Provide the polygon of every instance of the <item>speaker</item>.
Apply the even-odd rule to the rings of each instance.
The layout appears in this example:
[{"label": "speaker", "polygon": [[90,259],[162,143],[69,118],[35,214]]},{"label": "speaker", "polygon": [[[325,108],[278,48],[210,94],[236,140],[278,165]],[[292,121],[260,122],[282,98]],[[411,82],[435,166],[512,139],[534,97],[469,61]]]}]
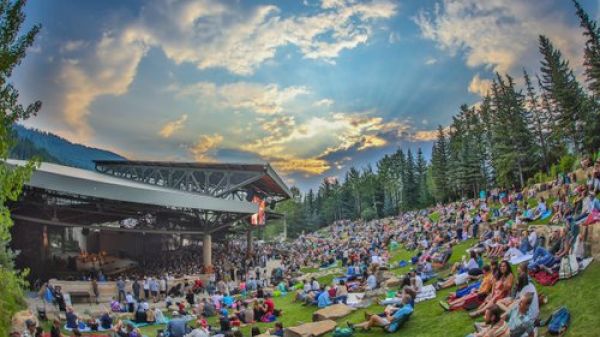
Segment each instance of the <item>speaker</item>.
[{"label": "speaker", "polygon": [[89,228],[85,227],[82,230],[82,235],[86,236],[89,235],[90,231]]},{"label": "speaker", "polygon": [[277,202],[274,200],[272,200],[269,204],[270,209],[273,210],[275,209],[276,205]]}]

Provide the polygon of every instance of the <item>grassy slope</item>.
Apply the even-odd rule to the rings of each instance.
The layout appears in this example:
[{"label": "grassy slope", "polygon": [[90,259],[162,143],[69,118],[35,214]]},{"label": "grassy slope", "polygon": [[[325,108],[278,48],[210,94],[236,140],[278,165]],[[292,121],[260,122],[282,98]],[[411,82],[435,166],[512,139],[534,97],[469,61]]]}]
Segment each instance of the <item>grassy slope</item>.
[{"label": "grassy slope", "polygon": [[[596,262],[581,274],[570,280],[558,282],[554,287],[544,287],[538,286],[538,291],[548,295],[550,300],[549,304],[541,308],[543,317],[547,316],[551,311],[561,305],[566,305],[571,311],[573,315],[570,329],[566,336],[573,337],[595,337],[600,335],[600,303],[599,299],[600,289],[600,263]],[[444,336],[463,336],[472,331],[472,321],[465,312],[444,312],[437,303],[455,289],[447,289],[438,293],[437,299],[419,303],[412,317],[400,331],[392,335],[407,337]],[[275,298],[276,307],[283,309],[284,314],[280,319],[286,327],[297,325],[303,322],[310,322],[315,308],[303,306],[293,302],[293,294],[283,297]],[[349,316],[339,320],[340,326],[345,326],[346,321],[358,322],[362,320],[363,315],[366,310],[370,312],[379,312],[383,309],[376,304],[366,309],[357,310]],[[452,262],[459,261],[465,249],[471,245],[471,240],[457,246],[451,260]],[[402,249],[393,252],[392,261],[407,260],[413,254]],[[142,328],[142,333],[149,337],[154,337],[160,326]],[[357,332],[356,336],[377,336],[382,334],[381,329],[375,329],[370,332]],[[273,327],[274,323],[257,323],[262,333],[266,328]],[[393,270],[399,275],[404,273],[411,267],[406,267]],[[250,325],[241,329],[245,336],[250,336]],[[320,279],[324,283],[336,276],[332,274]],[[214,316],[209,321],[213,326],[217,326],[217,320]]]}]

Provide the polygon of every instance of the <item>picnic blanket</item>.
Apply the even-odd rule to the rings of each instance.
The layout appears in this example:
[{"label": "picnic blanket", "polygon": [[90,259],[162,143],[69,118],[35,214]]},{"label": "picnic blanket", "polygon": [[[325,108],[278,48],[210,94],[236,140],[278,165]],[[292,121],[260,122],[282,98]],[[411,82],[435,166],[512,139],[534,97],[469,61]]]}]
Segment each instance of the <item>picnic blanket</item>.
[{"label": "picnic blanket", "polygon": [[590,258],[583,259],[580,263],[580,271],[584,270],[585,269],[590,265],[593,260],[593,257],[588,257]]},{"label": "picnic blanket", "polygon": [[433,285],[428,285],[423,287],[419,293],[417,293],[417,295],[415,299],[415,303],[418,303],[427,300],[436,298],[436,290]]},{"label": "picnic blanket", "polygon": [[544,286],[553,286],[559,279],[559,277],[558,272],[551,274],[550,274],[545,271],[538,271],[536,272],[530,272],[530,276],[534,278],[538,283]]},{"label": "picnic blanket", "polygon": [[509,262],[510,262],[511,265],[518,265],[524,262],[531,260],[533,257],[533,255],[531,254],[526,254],[519,257],[515,257],[511,258]]},{"label": "picnic blanket", "polygon": [[347,301],[347,305],[348,305],[354,308],[360,308],[367,307],[370,305],[370,301],[365,301],[365,293],[349,293],[348,296]]}]

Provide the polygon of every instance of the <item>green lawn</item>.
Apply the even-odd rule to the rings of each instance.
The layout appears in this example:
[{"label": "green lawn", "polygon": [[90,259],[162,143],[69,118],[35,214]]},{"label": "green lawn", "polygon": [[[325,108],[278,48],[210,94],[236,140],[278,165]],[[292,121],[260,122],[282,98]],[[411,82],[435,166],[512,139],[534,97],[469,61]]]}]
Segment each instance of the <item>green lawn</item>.
[{"label": "green lawn", "polygon": [[[600,263],[596,262],[581,274],[570,280],[558,282],[554,287],[544,287],[538,286],[538,291],[549,296],[550,303],[542,308],[542,317],[545,318],[552,310],[564,304],[572,311],[572,319],[571,326],[566,336],[571,337],[596,337],[600,335],[600,284]],[[424,302],[418,304],[412,317],[399,332],[389,335],[407,337],[452,336],[463,336],[473,331],[473,322],[465,312],[444,312],[439,305],[438,301],[445,298],[453,289],[439,291],[437,299]],[[303,306],[293,302],[293,294],[289,294],[285,297],[275,298],[276,306],[283,310],[283,315],[279,318],[285,327],[294,326],[304,322],[310,322],[316,308]],[[375,304],[368,308],[357,310],[349,316],[338,321],[340,326],[345,326],[345,321],[360,322],[365,311],[374,312],[380,312],[383,308]],[[460,261],[463,251],[474,243],[470,240],[455,247],[455,251],[450,262]],[[392,255],[392,261],[407,260],[415,253],[398,248]],[[143,334],[149,337],[156,337],[156,332],[161,326],[141,328]],[[382,336],[382,330],[375,329],[369,332],[357,332],[355,336]],[[337,274],[333,273],[319,279],[322,284],[327,284]],[[262,333],[267,328],[273,327],[274,323],[256,323]],[[410,267],[394,269],[395,274],[404,274]],[[251,327],[247,326],[241,329],[245,337],[249,336]],[[218,326],[216,317],[212,317],[209,321],[214,327]]]}]

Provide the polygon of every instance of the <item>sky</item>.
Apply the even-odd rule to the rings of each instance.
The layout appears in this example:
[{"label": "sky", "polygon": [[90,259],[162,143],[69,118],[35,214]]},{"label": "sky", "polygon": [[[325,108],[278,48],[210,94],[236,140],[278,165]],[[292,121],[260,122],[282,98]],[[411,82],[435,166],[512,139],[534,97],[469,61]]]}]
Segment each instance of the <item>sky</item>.
[{"label": "sky", "polygon": [[[37,99],[43,102],[42,111],[24,125],[55,133],[73,142],[112,150],[130,159],[147,160],[242,162],[269,161],[288,183],[304,190],[318,185],[324,177],[341,177],[350,166],[363,167],[400,148],[415,151],[420,147],[428,158],[438,125],[448,126],[461,104],[476,105],[489,88],[495,72],[508,73],[519,79],[524,67],[532,74],[539,70],[538,34],[548,35],[580,75],[584,41],[570,0],[370,0],[186,1],[182,0],[120,1],[30,1],[26,8],[26,25],[42,24],[41,34],[12,78],[24,103]],[[582,0],[582,5],[595,20],[599,17],[599,0]]]}]

